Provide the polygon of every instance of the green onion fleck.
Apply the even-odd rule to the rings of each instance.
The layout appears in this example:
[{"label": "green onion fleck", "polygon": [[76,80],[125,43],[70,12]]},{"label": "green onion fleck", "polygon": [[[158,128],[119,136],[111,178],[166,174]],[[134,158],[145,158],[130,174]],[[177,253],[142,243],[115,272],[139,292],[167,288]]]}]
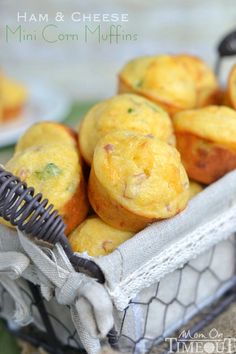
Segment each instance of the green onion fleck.
[{"label": "green onion fleck", "polygon": [[128,108],[127,112],[130,113],[134,112],[134,109],[132,108]]},{"label": "green onion fleck", "polygon": [[35,171],[35,174],[39,180],[46,180],[52,177],[54,177],[59,175],[63,172],[62,171],[58,166],[53,163],[48,163],[44,168],[42,171]]},{"label": "green onion fleck", "polygon": [[143,80],[139,80],[135,83],[135,87],[139,88],[140,87],[143,85]]}]

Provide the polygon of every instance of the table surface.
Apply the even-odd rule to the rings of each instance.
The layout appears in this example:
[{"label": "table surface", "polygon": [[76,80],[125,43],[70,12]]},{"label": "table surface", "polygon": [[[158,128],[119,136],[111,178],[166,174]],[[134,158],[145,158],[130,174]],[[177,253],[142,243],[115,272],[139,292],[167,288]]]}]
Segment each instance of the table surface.
[{"label": "table surface", "polygon": [[[81,119],[89,109],[94,103],[95,102],[77,102],[72,105],[71,110],[69,114],[65,119],[63,123],[68,125],[72,127],[76,127]],[[11,157],[14,151],[14,144],[13,146],[3,147],[5,148],[0,148],[0,164],[5,164]]]}]

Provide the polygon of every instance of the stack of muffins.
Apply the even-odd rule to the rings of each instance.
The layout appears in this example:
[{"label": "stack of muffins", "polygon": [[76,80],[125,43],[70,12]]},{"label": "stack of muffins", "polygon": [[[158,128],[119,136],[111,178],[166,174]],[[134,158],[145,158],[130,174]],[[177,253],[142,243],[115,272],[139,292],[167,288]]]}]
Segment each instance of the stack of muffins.
[{"label": "stack of muffins", "polygon": [[207,185],[215,181],[236,167],[236,66],[230,73],[226,92],[222,91],[213,72],[200,58],[185,54],[172,56],[168,55],[138,58],[128,63],[119,74],[119,94],[97,104],[89,110],[79,126],[77,134],[61,124],[43,122],[31,127],[17,144],[15,154],[5,167],[40,192],[54,204],[61,214],[67,226],[67,234],[73,250],[80,253],[85,252],[92,256],[101,256],[112,252],[115,248],[151,223],[172,217],[186,208],[188,201],[203,189],[203,185]]}]

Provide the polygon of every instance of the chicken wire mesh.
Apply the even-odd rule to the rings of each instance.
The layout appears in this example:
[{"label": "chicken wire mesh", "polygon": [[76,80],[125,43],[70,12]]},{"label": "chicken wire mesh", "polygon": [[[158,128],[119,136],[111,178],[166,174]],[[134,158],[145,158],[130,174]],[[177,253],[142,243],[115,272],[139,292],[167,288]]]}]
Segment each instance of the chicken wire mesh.
[{"label": "chicken wire mesh", "polygon": [[[165,277],[159,282],[148,288],[143,290],[135,299],[130,302],[129,306],[124,312],[120,328],[120,345],[124,352],[135,353],[146,353],[159,344],[164,341],[166,337],[185,324],[193,317],[201,312],[203,317],[208,313],[203,310],[219,298],[228,290],[234,286],[236,282],[235,271],[235,237],[231,237],[226,241],[220,243],[197,258],[189,262],[181,269],[179,269]],[[133,321],[134,330],[130,330],[130,325]]]},{"label": "chicken wire mesh", "polygon": [[[159,282],[141,291],[123,312],[114,311],[119,340],[119,351],[126,353],[150,353],[155,347],[155,353],[165,351],[166,346],[165,339],[188,322],[195,316],[198,324],[198,329],[221,311],[224,307],[221,300],[214,308],[210,306],[222,297],[226,292],[235,287],[236,279],[235,257],[236,253],[236,239],[234,235],[228,239],[218,244],[208,251],[165,277]],[[8,322],[9,329],[16,335],[34,345],[43,347],[50,353],[79,353],[83,351],[78,335],[71,320],[68,306],[59,305],[53,298],[49,303],[43,300],[38,289],[31,284],[22,282],[19,285],[28,301],[31,314],[34,321],[34,326],[30,325],[23,329],[18,328],[13,322]],[[12,306],[8,294],[4,288],[0,288],[0,295],[1,305],[0,312],[4,315]],[[236,295],[234,290],[229,297],[233,302],[232,294]],[[225,303],[229,304],[229,299],[224,298]]]}]

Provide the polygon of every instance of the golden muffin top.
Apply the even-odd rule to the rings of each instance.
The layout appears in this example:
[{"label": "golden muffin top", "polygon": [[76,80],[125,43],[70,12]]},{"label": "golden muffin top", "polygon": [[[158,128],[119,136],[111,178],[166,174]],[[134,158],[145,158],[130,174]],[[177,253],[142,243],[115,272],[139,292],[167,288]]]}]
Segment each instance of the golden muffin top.
[{"label": "golden muffin top", "polygon": [[137,58],[127,63],[119,74],[120,79],[127,83],[131,87],[138,92],[167,105],[174,106],[178,109],[186,109],[195,107],[197,98],[196,95],[195,81],[191,75],[187,75],[186,70],[182,63],[173,56],[167,55],[160,55],[158,56]]},{"label": "golden muffin top", "polygon": [[174,137],[172,123],[167,113],[157,105],[146,99],[140,96],[132,94],[121,94],[96,104],[86,115],[79,128],[79,141],[81,152],[86,161],[91,164],[95,147],[99,139],[110,132],[120,130],[126,130],[143,133],[144,134],[151,134],[171,144],[174,144],[175,139]]},{"label": "golden muffin top", "polygon": [[175,55],[176,60],[180,62],[183,66],[193,78],[196,83],[197,87],[200,88],[210,86],[216,86],[218,85],[216,76],[215,75],[211,68],[200,58],[196,56],[188,54],[177,54],[179,55]]},{"label": "golden muffin top", "polygon": [[197,92],[197,106],[205,105],[207,97],[211,94],[215,92],[219,87],[217,79],[214,73],[208,65],[201,59],[199,57],[187,54],[175,55],[175,59],[181,63],[188,73],[193,79],[195,83]]},{"label": "golden muffin top", "polygon": [[149,135],[145,135],[124,131],[108,133],[107,135],[100,139],[95,149],[93,163],[94,172],[98,180],[106,189],[111,197],[115,199],[120,204],[129,210],[141,215],[145,212],[145,216],[153,218],[166,218],[176,214],[176,210],[182,210],[187,203],[189,191],[189,182],[184,168],[181,163],[180,156],[176,149],[156,138]]},{"label": "golden muffin top", "polygon": [[19,140],[17,144],[15,149],[16,153],[20,152],[28,148],[39,144],[43,145],[44,144],[61,142],[62,146],[67,145],[74,147],[77,145],[76,136],[71,129],[61,124],[56,123],[52,122],[41,122],[33,125],[25,132]]},{"label": "golden muffin top", "polygon": [[225,106],[209,106],[204,108],[192,110],[188,110],[180,112],[175,115],[173,120],[174,126],[176,132],[187,132],[198,136],[205,139],[228,146],[234,149],[236,148],[236,112],[232,109]]},{"label": "golden muffin top", "polygon": [[114,228],[108,225],[104,222],[97,216],[92,216],[88,218],[78,227],[74,231],[69,237],[69,241],[73,251],[81,253],[85,252],[94,257],[99,256],[104,256],[110,253],[122,243],[132,237],[134,233],[126,231],[122,231]]},{"label": "golden muffin top", "polygon": [[28,95],[27,90],[24,85],[23,85],[8,78],[3,75],[1,76],[0,77],[0,81],[2,100],[3,104],[6,109],[20,106],[25,103],[26,100]]},{"label": "golden muffin top", "polygon": [[75,192],[80,182],[82,173],[77,152],[76,149],[69,146],[63,146],[63,149],[60,143],[55,144],[41,145],[34,146],[16,154],[6,165],[6,170],[8,170],[31,186],[35,188],[36,193],[42,193],[44,198],[47,198],[54,207],[59,210],[69,201]]}]

